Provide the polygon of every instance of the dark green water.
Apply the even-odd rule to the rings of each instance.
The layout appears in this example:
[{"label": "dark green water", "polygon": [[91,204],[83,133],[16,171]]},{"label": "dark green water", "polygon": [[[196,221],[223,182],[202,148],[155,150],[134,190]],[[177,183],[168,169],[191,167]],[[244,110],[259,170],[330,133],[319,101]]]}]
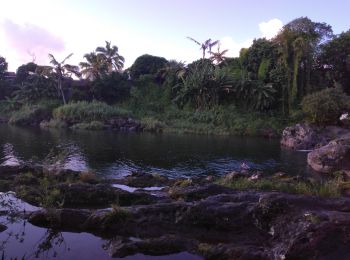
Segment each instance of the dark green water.
[{"label": "dark green water", "polygon": [[0,125],[0,163],[14,163],[19,161],[42,160],[52,151],[56,155],[60,153],[66,155],[65,167],[80,170],[90,169],[95,171],[99,174],[108,177],[119,177],[136,170],[155,172],[173,177],[180,176],[190,177],[211,174],[220,175],[240,168],[242,163],[246,163],[253,169],[269,172],[285,171],[290,174],[304,174],[308,172],[306,161],[306,153],[300,152],[287,151],[280,148],[279,140],[275,139],[271,140],[262,138],[189,135],[134,133],[122,133],[103,131],[99,132],[60,130],[44,130],[36,128],[21,128],[4,125]]}]

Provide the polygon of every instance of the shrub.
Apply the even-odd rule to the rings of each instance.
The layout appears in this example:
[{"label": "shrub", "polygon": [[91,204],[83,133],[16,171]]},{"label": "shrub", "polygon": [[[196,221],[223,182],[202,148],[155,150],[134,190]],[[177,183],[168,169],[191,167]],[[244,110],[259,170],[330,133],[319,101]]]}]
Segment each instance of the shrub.
[{"label": "shrub", "polygon": [[323,125],[328,124],[336,123],[342,113],[350,108],[350,97],[345,94],[341,89],[337,88],[330,88],[308,95],[303,99],[302,104],[302,109],[305,114],[310,122]]},{"label": "shrub", "polygon": [[156,119],[152,117],[146,117],[141,119],[141,123],[145,131],[156,132],[162,132],[164,127],[164,123],[163,123],[157,119]]},{"label": "shrub", "polygon": [[24,105],[21,109],[13,113],[9,121],[10,124],[23,125],[37,125],[42,121],[51,117],[51,111],[45,107],[41,105]]},{"label": "shrub", "polygon": [[53,115],[54,119],[64,121],[70,124],[80,123],[84,122],[86,123],[94,121],[106,121],[114,117],[129,116],[129,112],[126,110],[108,105],[106,103],[94,101],[90,103],[85,101],[81,101],[83,102],[72,103],[59,107],[53,111]]}]

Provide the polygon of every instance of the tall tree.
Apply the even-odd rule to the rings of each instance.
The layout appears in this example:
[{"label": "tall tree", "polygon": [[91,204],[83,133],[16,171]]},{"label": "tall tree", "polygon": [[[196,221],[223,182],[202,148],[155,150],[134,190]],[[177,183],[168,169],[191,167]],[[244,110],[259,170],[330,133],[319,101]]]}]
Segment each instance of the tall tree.
[{"label": "tall tree", "polygon": [[285,93],[287,98],[283,99],[288,101],[288,111],[295,105],[296,101],[312,91],[311,77],[312,69],[316,61],[316,57],[319,52],[320,43],[327,41],[332,37],[333,33],[330,25],[323,23],[314,22],[305,16],[292,21],[284,26],[280,33],[272,40],[278,45],[279,51],[279,65],[284,67],[286,74],[286,82],[284,83]]},{"label": "tall tree", "polygon": [[51,54],[49,54],[50,63],[53,65],[52,70],[56,80],[58,89],[60,91],[62,98],[64,104],[66,104],[66,100],[63,89],[63,79],[67,77],[69,77],[69,78],[73,75],[80,77],[81,75],[79,71],[79,67],[65,63],[67,59],[68,59],[74,54],[72,53],[69,55],[64,59],[60,62],[57,61],[55,57]]},{"label": "tall tree", "polygon": [[117,71],[121,71],[123,69],[125,60],[123,56],[121,56],[118,52],[118,47],[114,45],[112,47],[111,42],[105,41],[106,45],[105,47],[97,47],[96,50],[97,56],[105,62],[107,66],[108,70],[109,74],[110,73],[115,70]]},{"label": "tall tree", "polygon": [[220,42],[217,40],[213,42],[210,38],[205,41],[206,42],[201,43],[193,38],[191,37],[187,37],[187,38],[195,43],[200,46],[200,50],[202,50],[202,59],[205,59],[206,52],[211,53],[212,48]]},{"label": "tall tree", "polygon": [[98,55],[94,52],[90,52],[92,53],[85,54],[84,57],[86,60],[86,62],[80,62],[79,64],[82,69],[81,72],[83,76],[87,79],[92,80],[92,81],[100,77],[108,72],[108,68],[107,65],[101,55]]}]

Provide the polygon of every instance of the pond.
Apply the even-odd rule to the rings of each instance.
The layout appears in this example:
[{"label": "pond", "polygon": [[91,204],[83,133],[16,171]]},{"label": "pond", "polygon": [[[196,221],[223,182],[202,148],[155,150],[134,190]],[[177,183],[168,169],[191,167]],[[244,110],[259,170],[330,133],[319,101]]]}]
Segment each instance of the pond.
[{"label": "pond", "polygon": [[283,171],[293,175],[300,174],[308,174],[309,170],[306,163],[306,153],[285,150],[280,148],[279,139],[271,139],[247,137],[188,135],[140,133],[120,133],[108,131],[97,131],[99,132],[60,130],[52,129],[46,130],[35,128],[21,128],[5,125],[0,125],[0,164],[14,164],[30,160],[42,160],[51,156],[65,157],[64,167],[79,170],[92,170],[101,176],[109,178],[115,178],[129,174],[133,171],[143,171],[162,174],[171,177],[188,177],[210,175],[221,175],[240,168],[243,163],[247,165],[253,170],[260,170],[271,173]]}]

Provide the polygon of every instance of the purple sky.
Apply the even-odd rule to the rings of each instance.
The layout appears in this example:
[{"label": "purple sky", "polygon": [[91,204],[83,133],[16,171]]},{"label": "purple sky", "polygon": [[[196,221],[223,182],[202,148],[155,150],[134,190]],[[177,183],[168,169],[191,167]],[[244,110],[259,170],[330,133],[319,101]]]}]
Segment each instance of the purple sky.
[{"label": "purple sky", "polygon": [[295,18],[307,16],[314,21],[331,24],[335,33],[339,33],[350,29],[350,20],[349,16],[350,0],[293,0],[218,0],[214,1],[200,0],[175,0],[171,1],[163,0],[66,0],[57,1],[53,0],[11,0],[1,4],[0,21],[0,55],[7,58],[11,70],[15,70],[19,65],[34,60],[41,65],[47,63],[47,54],[52,52],[58,59],[62,59],[70,53],[75,53],[69,62],[75,64],[83,60],[83,54],[93,51],[97,46],[103,45],[106,39],[119,47],[120,52],[126,59],[126,67],[130,66],[137,57],[146,53],[189,62],[202,56],[197,46],[185,37],[190,36],[201,42],[209,38],[222,40],[222,49],[229,49],[229,56],[236,56],[242,47],[248,47],[254,38],[265,37],[269,38],[276,34],[280,27]]}]

